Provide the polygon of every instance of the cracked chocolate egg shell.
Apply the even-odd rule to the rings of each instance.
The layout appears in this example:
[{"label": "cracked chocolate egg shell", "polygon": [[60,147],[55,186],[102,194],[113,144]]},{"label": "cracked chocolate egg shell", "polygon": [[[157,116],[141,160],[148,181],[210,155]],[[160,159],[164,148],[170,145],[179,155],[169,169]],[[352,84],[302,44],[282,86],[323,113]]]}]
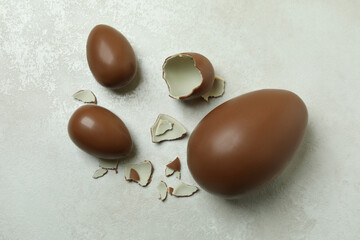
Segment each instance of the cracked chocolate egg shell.
[{"label": "cracked chocolate egg shell", "polygon": [[84,105],[76,110],[71,117],[68,124],[68,132],[71,139],[80,149],[96,157],[106,159],[117,159],[128,155],[132,149],[132,140],[129,131],[121,119],[113,113],[105,108],[95,105]]},{"label": "cracked chocolate egg shell", "polygon": [[187,157],[189,170],[198,184],[208,192],[227,197],[235,197],[266,184],[281,172],[297,149],[303,137],[307,125],[308,113],[304,102],[294,93],[284,90],[267,89],[248,93],[232,99],[217,107],[204,117],[193,131],[188,142]]},{"label": "cracked chocolate egg shell", "polygon": [[87,44],[87,58],[90,69],[96,80],[102,85],[109,88],[121,88],[129,84],[135,77],[137,69],[137,64],[135,54],[132,47],[126,38],[117,30],[107,25],[98,25],[93,28],[88,37]]},{"label": "cracked chocolate egg shell", "polygon": [[195,98],[200,97],[210,91],[213,85],[215,77],[214,69],[210,61],[204,56],[198,53],[188,52],[173,55],[169,57],[164,61],[163,68],[163,77],[168,87],[169,91],[169,96],[175,99],[184,100],[194,99]]}]

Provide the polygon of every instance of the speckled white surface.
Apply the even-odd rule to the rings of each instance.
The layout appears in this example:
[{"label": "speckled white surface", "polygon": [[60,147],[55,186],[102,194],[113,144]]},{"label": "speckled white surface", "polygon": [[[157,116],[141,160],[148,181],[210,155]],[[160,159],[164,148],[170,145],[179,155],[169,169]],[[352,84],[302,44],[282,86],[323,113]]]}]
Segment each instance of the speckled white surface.
[{"label": "speckled white surface", "polygon": [[[191,1],[65,1],[0,0],[0,239],[253,239],[302,239],[351,240],[358,239],[360,234],[360,163],[359,159],[360,97],[360,1],[304,1]],[[178,119],[191,131],[205,114],[224,101],[240,94],[260,88],[286,88],[299,94],[307,104],[310,116],[308,129],[304,143],[287,171],[273,184],[260,193],[247,196],[237,201],[225,201],[201,191],[187,199],[168,198],[164,203],[158,200],[157,184],[163,178],[171,187],[176,181],[176,177],[164,178],[164,165],[179,155],[183,165],[182,178],[186,183],[194,183],[186,167],[186,139],[157,145],[152,143],[149,129],[159,113],[166,113]],[[81,103],[72,99],[71,95],[80,89],[90,89],[97,95],[99,103],[117,113],[128,126],[136,145],[135,155],[126,161],[152,160],[155,168],[152,183],[146,188],[124,181],[123,164],[119,165],[119,174],[111,172],[97,181],[91,178],[97,167],[97,160],[76,148],[67,136],[67,122],[71,114]],[[86,62],[85,47],[87,36],[92,27],[100,23],[108,24],[120,30],[134,46],[140,68],[138,86],[117,92],[103,88],[93,79]],[[227,80],[225,96],[207,103],[201,101],[187,104],[168,98],[166,85],[161,78],[161,65],[166,56],[183,51],[195,51],[206,55],[212,62],[217,74]]]}]

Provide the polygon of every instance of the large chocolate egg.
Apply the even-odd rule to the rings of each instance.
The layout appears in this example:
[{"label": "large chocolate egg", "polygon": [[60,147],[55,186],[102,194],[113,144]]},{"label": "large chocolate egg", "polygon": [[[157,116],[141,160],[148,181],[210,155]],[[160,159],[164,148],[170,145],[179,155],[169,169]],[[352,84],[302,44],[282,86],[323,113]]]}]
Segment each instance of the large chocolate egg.
[{"label": "large chocolate egg", "polygon": [[71,139],[79,148],[88,153],[97,157],[107,159],[115,159],[123,157],[129,154],[132,148],[132,140],[127,128],[121,119],[113,113],[105,108],[95,105],[84,105],[76,110],[71,117],[68,124],[68,132]]},{"label": "large chocolate egg", "polygon": [[188,144],[187,156],[188,166],[192,175],[198,184],[209,192],[229,197],[234,197],[265,184],[275,177],[286,165],[298,147],[303,137],[307,124],[308,114],[304,102],[295,94],[289,91],[268,89],[251,92],[232,99],[224,103],[213,110],[201,120],[191,135]]},{"label": "large chocolate egg", "polygon": [[112,27],[105,25],[98,25],[93,28],[89,35],[87,42],[87,58],[90,69],[97,81],[103,86],[111,88],[120,88],[125,86],[133,80],[136,74],[137,66],[136,58],[133,49],[127,39],[122,34]]}]

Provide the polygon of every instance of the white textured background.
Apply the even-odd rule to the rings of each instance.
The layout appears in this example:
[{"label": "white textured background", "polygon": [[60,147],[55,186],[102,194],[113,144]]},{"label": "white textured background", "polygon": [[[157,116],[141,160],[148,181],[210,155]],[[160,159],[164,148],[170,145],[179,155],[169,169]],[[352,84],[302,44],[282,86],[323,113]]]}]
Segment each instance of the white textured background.
[{"label": "white textured background", "polygon": [[[192,1],[66,1],[0,0],[0,239],[197,239],[299,239],[354,240],[360,237],[360,106],[360,1],[301,1]],[[203,191],[188,199],[177,199],[170,197],[164,204],[158,200],[156,186],[163,177],[164,164],[178,156],[183,162],[183,181],[194,184],[186,166],[186,139],[158,145],[151,143],[149,129],[159,113],[167,113],[178,119],[191,131],[205,114],[224,101],[246,92],[262,88],[286,88],[299,94],[307,104],[309,112],[309,125],[304,143],[290,167],[276,182],[261,192],[249,195],[237,201],[227,201],[210,195]],[[99,105],[107,107],[121,117],[128,127],[136,144],[136,155],[127,161],[151,160],[155,167],[153,181],[146,189],[124,180],[123,165],[119,165],[119,174],[111,172],[103,178],[95,180],[91,177],[97,166],[96,159],[80,151],[69,139],[67,133],[67,122],[71,114],[81,103],[72,99],[71,95],[79,89],[91,89],[98,97]],[[98,23],[109,24],[123,33],[134,47],[139,63],[139,83],[123,91],[115,92],[101,87],[93,78],[87,65],[85,48],[88,33]],[[225,95],[206,104],[200,100],[186,105],[168,97],[166,85],[161,78],[162,61],[169,55],[184,51],[195,51],[203,54],[211,60],[217,73],[227,80]],[[176,180],[172,178],[165,181],[172,184]]]}]

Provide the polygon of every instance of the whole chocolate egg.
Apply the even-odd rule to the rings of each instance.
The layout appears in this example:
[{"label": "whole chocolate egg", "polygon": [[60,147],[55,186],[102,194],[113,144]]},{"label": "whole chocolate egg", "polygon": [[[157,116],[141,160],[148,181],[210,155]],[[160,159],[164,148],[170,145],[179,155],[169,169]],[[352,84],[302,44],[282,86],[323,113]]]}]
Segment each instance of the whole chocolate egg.
[{"label": "whole chocolate egg", "polygon": [[133,49],[127,39],[117,30],[107,25],[97,25],[92,30],[89,35],[87,42],[87,58],[90,69],[96,80],[102,85],[109,88],[120,88],[125,86],[133,80],[136,74],[137,66],[136,58]]},{"label": "whole chocolate egg", "polygon": [[288,162],[301,142],[307,125],[308,113],[304,102],[294,93],[284,90],[267,89],[248,93],[232,99],[217,107],[203,118],[192,133],[188,142],[187,159],[190,172],[198,184],[209,192],[227,197],[235,197],[265,184],[278,175]]},{"label": "whole chocolate egg", "polygon": [[76,110],[71,117],[68,124],[68,133],[73,142],[82,150],[94,156],[105,159],[115,159],[123,157],[129,154],[132,149],[132,140],[127,128],[121,119],[113,113],[105,108],[95,105],[84,105]]}]

